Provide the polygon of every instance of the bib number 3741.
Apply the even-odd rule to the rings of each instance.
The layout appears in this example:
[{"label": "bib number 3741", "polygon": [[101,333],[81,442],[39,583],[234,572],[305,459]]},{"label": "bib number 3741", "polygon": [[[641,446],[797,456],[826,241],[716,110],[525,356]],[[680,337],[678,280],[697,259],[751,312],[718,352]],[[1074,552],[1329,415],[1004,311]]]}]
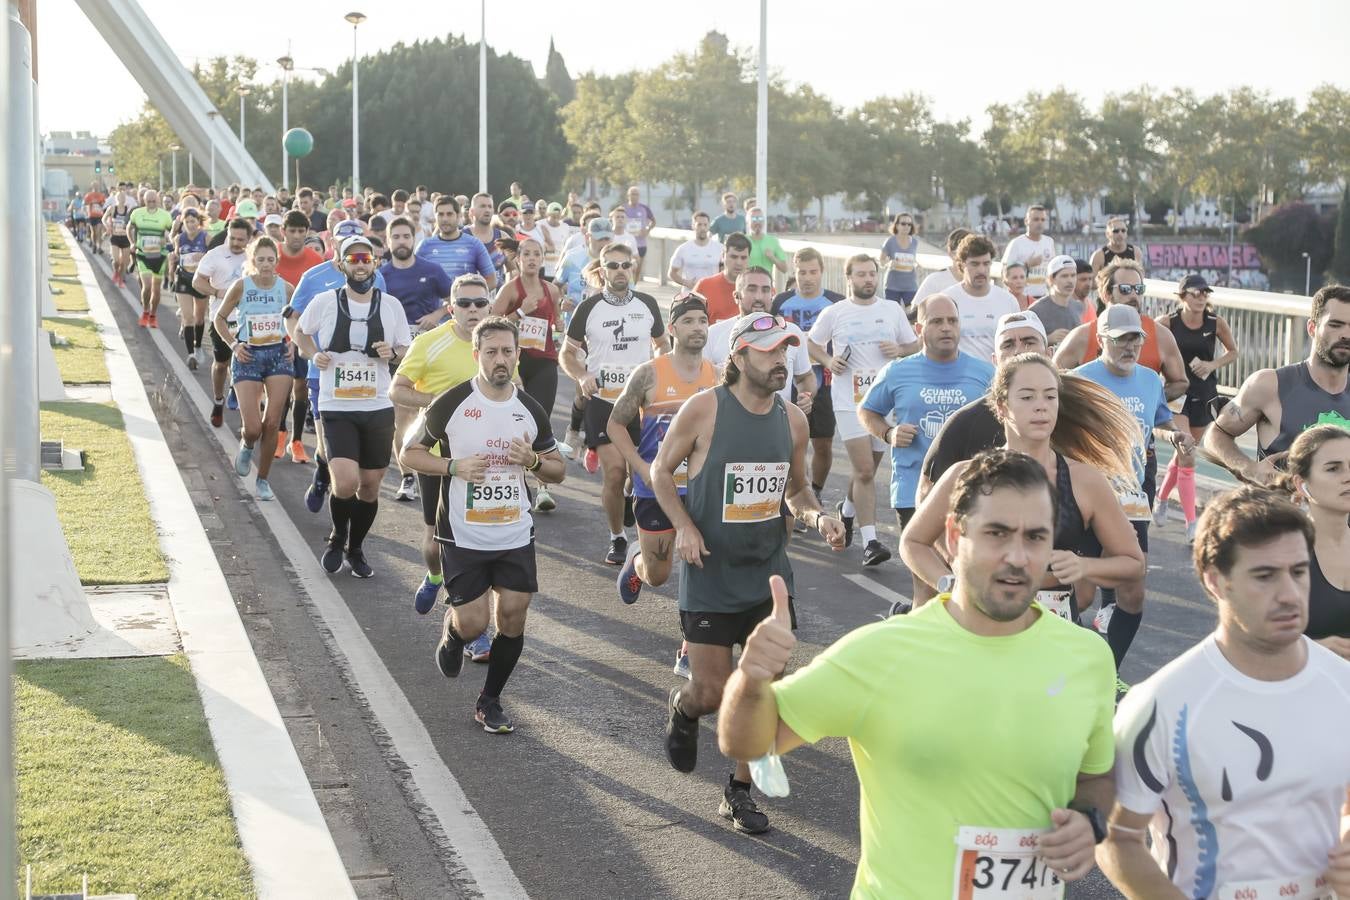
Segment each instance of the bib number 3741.
[{"label": "bib number 3741", "polygon": [[1066,887],[1058,876],[1039,856],[1039,839],[1044,832],[1034,830],[961,827],[956,838],[958,848],[952,900],[1062,900]]},{"label": "bib number 3741", "polygon": [[758,463],[727,463],[724,472],[724,503],[722,521],[726,523],[752,523],[772,520],[780,515],[780,507],[787,482],[788,462],[762,462]]}]

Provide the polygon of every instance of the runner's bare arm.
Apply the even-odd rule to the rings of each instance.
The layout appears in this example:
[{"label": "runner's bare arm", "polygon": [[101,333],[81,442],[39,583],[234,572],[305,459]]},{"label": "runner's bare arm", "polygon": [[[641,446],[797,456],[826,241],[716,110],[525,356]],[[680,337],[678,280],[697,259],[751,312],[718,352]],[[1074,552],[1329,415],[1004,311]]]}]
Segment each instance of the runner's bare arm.
[{"label": "runner's bare arm", "polygon": [[1092,255],[1089,262],[1090,267],[1094,275],[1105,265],[1105,261],[1104,251],[1099,248]]},{"label": "runner's bare arm", "polygon": [[208,297],[216,296],[216,289],[212,286],[208,277],[200,272],[200,267],[198,272],[194,274],[192,285],[197,292]]},{"label": "runner's bare arm", "polygon": [[[587,372],[585,363],[586,355],[585,348],[573,338],[567,336],[559,356],[560,365],[566,375],[577,382],[579,386],[584,386],[588,379],[593,380]],[[582,390],[587,397],[594,389],[593,385],[590,392]]]},{"label": "runner's bare arm", "polygon": [[699,473],[706,455],[706,446],[713,437],[717,400],[714,391],[704,391],[689,399],[675,415],[651,467],[653,493],[676,531],[676,554],[687,563],[702,567],[702,557],[710,553],[687,510],[674,482],[674,471],[682,461],[688,459],[688,475],[691,482]]},{"label": "runner's bare arm", "polygon": [[[1235,398],[1225,405],[1203,436],[1202,446],[1219,459],[1222,464],[1251,478],[1259,478],[1258,469],[1261,465],[1249,458],[1237,445],[1237,439],[1266,417],[1266,410],[1278,399],[1278,380],[1274,369],[1264,369],[1250,375],[1240,388]],[[1268,474],[1273,474],[1273,464],[1266,467]]]},{"label": "runner's bare arm", "polygon": [[242,279],[235,282],[227,291],[213,321],[213,325],[220,338],[228,345],[234,342],[235,336],[230,330],[228,319],[230,314],[237,306],[242,296],[243,283]]},{"label": "runner's bare arm", "polygon": [[1057,368],[1063,371],[1075,368],[1082,363],[1087,342],[1090,338],[1089,334],[1090,326],[1086,324],[1075,327],[1059,345],[1054,354],[1053,360]]},{"label": "runner's bare arm", "polygon": [[1185,895],[1174,886],[1151,854],[1146,843],[1147,827],[1153,816],[1129,811],[1117,803],[1108,818],[1108,837],[1096,849],[1097,864],[1115,887],[1130,898],[1157,898],[1161,900],[1185,900]]},{"label": "runner's bare arm", "polygon": [[1238,355],[1238,346],[1229,326],[1225,319],[1219,316],[1216,320],[1216,330],[1219,343],[1225,348],[1225,352],[1214,360],[1211,364],[1212,370],[1216,370],[1236,360]]},{"label": "runner's bare arm", "polygon": [[833,358],[825,346],[808,339],[807,343],[808,347],[808,352],[813,363],[821,365],[830,369]]},{"label": "runner's bare arm", "polygon": [[642,407],[650,403],[649,392],[654,383],[654,370],[649,361],[640,365],[632,372],[621,396],[615,401],[607,428],[607,433],[613,446],[618,449],[632,471],[638,472],[651,485],[649,464],[642,459],[628,431],[629,424],[637,418]]},{"label": "runner's bare arm", "polygon": [[1155,329],[1158,341],[1165,396],[1168,401],[1184,396],[1189,386],[1189,379],[1175,337],[1169,329]]},{"label": "runner's bare arm", "polygon": [[951,573],[951,568],[933,545],[944,535],[947,515],[955,482],[969,463],[963,461],[952,466],[935,485],[902,533],[900,545],[900,554],[906,565],[917,578],[936,589],[941,578]]},{"label": "runner's bare arm", "polygon": [[396,373],[391,384],[389,396],[394,403],[402,406],[420,408],[425,408],[435,399],[435,395],[417,390],[413,381],[405,375]]}]

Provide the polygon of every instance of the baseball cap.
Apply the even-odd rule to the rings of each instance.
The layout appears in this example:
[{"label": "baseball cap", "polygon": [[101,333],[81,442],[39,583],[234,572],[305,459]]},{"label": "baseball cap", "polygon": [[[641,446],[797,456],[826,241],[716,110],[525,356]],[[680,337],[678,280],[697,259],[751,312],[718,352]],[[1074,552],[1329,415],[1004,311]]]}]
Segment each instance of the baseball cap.
[{"label": "baseball cap", "polygon": [[1139,312],[1131,305],[1116,303],[1107,306],[1103,313],[1097,320],[1097,334],[1113,338],[1131,334],[1137,334],[1146,335]]},{"label": "baseball cap", "polygon": [[611,238],[615,235],[613,229],[608,219],[602,217],[598,217],[590,221],[588,228],[588,232],[591,238],[595,239],[606,238]]},{"label": "baseball cap", "polygon": [[258,211],[256,203],[251,199],[246,199],[239,202],[236,207],[234,214],[239,217],[256,219],[258,216]]},{"label": "baseball cap", "polygon": [[1048,338],[1043,323],[1035,313],[1028,311],[1020,311],[1018,312],[1005,314],[998,319],[994,337],[994,342],[996,346],[1005,332],[1021,328],[1030,328],[1035,331],[1048,343]]},{"label": "baseball cap", "polygon": [[347,198],[342,201],[341,205],[345,208],[352,209],[356,207],[356,200],[353,198]]},{"label": "baseball cap", "polygon": [[800,339],[787,329],[785,321],[781,316],[776,316],[766,313],[750,313],[739,318],[730,335],[730,351],[734,353],[745,346],[762,351],[771,351],[786,342],[795,346],[800,345]]},{"label": "baseball cap", "polygon": [[1212,292],[1212,288],[1208,284],[1204,277],[1199,274],[1190,274],[1181,279],[1179,284],[1178,293],[1184,293],[1191,290],[1195,290],[1205,292]]},{"label": "baseball cap", "polygon": [[561,204],[557,202],[552,202],[548,204],[547,211],[550,215],[555,212],[559,213],[563,212],[563,208]]},{"label": "baseball cap", "polygon": [[354,236],[364,235],[365,231],[364,225],[358,220],[345,220],[336,224],[333,228],[332,235],[337,240],[342,241]]},{"label": "baseball cap", "polygon": [[282,216],[278,214],[269,214],[264,221],[264,226],[269,227],[273,225],[282,226],[284,227],[284,220]]},{"label": "baseball cap", "polygon": [[371,241],[363,234],[358,234],[348,237],[342,241],[340,249],[339,256],[345,256],[353,247],[364,246],[368,248],[373,252],[374,247]]},{"label": "baseball cap", "polygon": [[1066,268],[1077,269],[1077,264],[1072,256],[1061,254],[1053,258],[1047,267],[1046,273],[1048,277],[1052,277],[1060,271]]}]

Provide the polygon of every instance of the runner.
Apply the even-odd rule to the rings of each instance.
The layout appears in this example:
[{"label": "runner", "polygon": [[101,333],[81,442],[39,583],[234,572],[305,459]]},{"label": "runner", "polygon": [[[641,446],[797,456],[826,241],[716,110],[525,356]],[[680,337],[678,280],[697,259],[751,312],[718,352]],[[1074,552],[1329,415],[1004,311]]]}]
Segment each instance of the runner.
[{"label": "runner", "polygon": [[[281,460],[289,446],[293,463],[308,463],[308,458],[302,439],[308,406],[308,361],[296,351],[293,355],[293,381],[279,425],[274,457]],[[323,258],[318,251],[306,244],[310,234],[310,218],[302,211],[294,208],[283,216],[283,239],[279,246],[277,274],[294,289],[306,271],[323,262]],[[288,417],[294,426],[288,431]]]},{"label": "runner", "polygon": [[551,281],[556,275],[562,254],[562,249],[575,229],[563,221],[563,208],[560,203],[555,202],[547,204],[546,215],[539,221],[538,226],[543,238],[544,256],[543,277]]},{"label": "runner", "polygon": [[[487,249],[480,240],[460,227],[461,206],[454,197],[446,194],[438,194],[435,198],[436,233],[417,246],[416,255],[441,266],[451,281],[464,273],[475,272],[486,280],[490,290],[496,287],[498,281],[493,260]],[[481,195],[486,197],[490,214],[491,198],[486,195]]]},{"label": "runner", "polygon": [[[242,423],[240,446],[234,461],[235,471],[241,478],[247,476],[259,441],[263,450],[257,456],[256,495],[261,502],[275,499],[268,478],[274,455],[266,451],[275,444],[293,379],[295,348],[287,336],[282,314],[291,296],[292,286],[276,275],[278,252],[277,244],[269,237],[258,237],[247,246],[243,277],[231,284],[213,317],[214,330],[231,349],[233,356],[231,374],[240,405]],[[238,331],[231,329],[229,321],[238,309]],[[260,404],[266,399],[265,413],[260,411]]]},{"label": "runner", "polygon": [[157,314],[161,293],[161,284],[167,259],[164,250],[168,234],[173,224],[170,214],[160,206],[158,191],[150,190],[145,193],[143,205],[132,211],[128,221],[130,238],[135,248],[135,256],[140,282],[140,295],[142,310],[139,324],[143,327],[157,328]]},{"label": "runner", "polygon": [[1315,535],[1307,517],[1284,499],[1250,485],[1211,500],[1202,516],[1193,552],[1195,569],[1219,613],[1217,630],[1132,690],[1116,714],[1116,802],[1109,821],[1109,839],[1098,850],[1098,863],[1113,883],[1132,898],[1350,896],[1350,837],[1343,836],[1350,807],[1350,690],[1350,663],[1302,635],[1308,620],[1309,570]]},{"label": "runner", "polygon": [[707,299],[711,325],[726,319],[738,318],[738,308],[734,296],[734,288],[740,274],[748,268],[752,247],[751,241],[743,233],[735,232],[722,239],[722,268],[720,272],[706,276],[696,283],[694,290]]},{"label": "runner", "polygon": [[889,362],[883,367],[858,408],[859,421],[872,436],[891,448],[891,470],[890,500],[902,532],[914,515],[921,462],[928,448],[948,417],[986,392],[995,372],[990,362],[959,351],[960,317],[954,302],[942,293],[928,296],[916,306],[918,334],[923,346],[919,353]]},{"label": "runner", "polygon": [[1006,247],[1001,261],[1005,265],[1015,262],[1026,264],[1028,274],[1026,291],[1028,296],[1039,299],[1048,292],[1046,281],[1046,265],[1056,254],[1055,242],[1050,236],[1043,234],[1048,218],[1046,207],[1036,204],[1028,207],[1025,217],[1026,232],[1013,238]]},{"label": "runner", "polygon": [[[485,631],[492,616],[499,630],[492,642],[485,683],[475,706],[475,719],[488,733],[505,734],[515,729],[501,707],[500,695],[522,653],[526,615],[532,594],[538,590],[533,528],[524,476],[528,470],[547,483],[560,483],[565,476],[565,463],[557,452],[547,412],[510,381],[517,365],[517,330],[509,320],[494,316],[476,326],[472,339],[479,372],[471,379],[439,395],[427,410],[415,441],[402,451],[404,464],[422,474],[438,476],[441,483],[436,531],[448,602],[435,662],[445,677],[458,677],[462,668],[465,644]],[[432,456],[430,448],[440,446],[446,457]]]},{"label": "runner", "polygon": [[694,290],[702,279],[714,276],[718,273],[723,251],[722,245],[710,234],[710,218],[706,212],[696,211],[692,219],[694,238],[681,244],[672,255],[668,269],[668,278],[687,289]]},{"label": "runner", "polygon": [[773,584],[773,611],[751,634],[726,692],[719,718],[719,745],[736,759],[773,762],[796,747],[830,736],[848,737],[861,791],[861,851],[852,896],[934,898],[1063,897],[1061,881],[1082,879],[1093,867],[1094,842],[1104,835],[1101,812],[1111,801],[1111,664],[1102,642],[1050,614],[1036,601],[1036,584],[1055,563],[1050,538],[1056,522],[1055,491],[1041,464],[1020,453],[998,450],[979,455],[945,491],[937,518],[953,551],[954,588],[915,613],[854,630],[806,666],[775,685],[797,643],[789,630],[788,596],[782,581]]},{"label": "runner", "polygon": [[627,246],[632,251],[634,260],[638,258],[637,254],[638,250],[636,237],[628,232],[627,216],[622,206],[617,206],[610,210],[608,215],[614,234],[613,242]]},{"label": "runner", "polygon": [[83,243],[87,242],[88,234],[88,219],[82,195],[78,194],[78,188],[71,188],[75,193],[70,202],[67,210],[71,220],[74,234],[79,242]]},{"label": "runner", "polygon": [[[193,283],[197,269],[207,252],[207,234],[203,226],[201,212],[190,206],[181,215],[182,228],[172,240],[169,265],[178,306],[180,325],[186,350],[186,365],[193,371],[198,369],[202,356],[201,349],[208,304],[207,296],[194,288]],[[117,213],[115,209],[109,213],[115,227]]]},{"label": "runner", "polygon": [[1047,333],[1051,352],[1076,328],[1083,322],[1085,309],[1082,303],[1075,298],[1074,292],[1077,276],[1077,264],[1071,256],[1060,255],[1053,258],[1046,268],[1049,290],[1047,294],[1032,304],[1028,309],[1041,319]]},{"label": "runner", "polygon": [[775,269],[786,273],[788,268],[788,256],[775,235],[766,232],[766,214],[760,207],[751,207],[747,212],[749,227],[748,238],[751,244],[751,249],[748,265],[760,267],[772,273]]},{"label": "runner", "polygon": [[624,210],[628,232],[635,240],[637,251],[637,265],[634,275],[634,282],[640,282],[642,275],[642,269],[648,249],[648,237],[655,224],[655,214],[650,207],[641,201],[641,192],[639,187],[635,185],[627,190],[626,197],[627,201]]},{"label": "runner", "polygon": [[[1199,442],[1212,419],[1213,403],[1218,396],[1216,370],[1237,359],[1237,346],[1226,320],[1216,314],[1209,302],[1211,289],[1201,275],[1185,275],[1179,286],[1180,307],[1176,312],[1158,317],[1156,322],[1173,333],[1190,381],[1177,418],[1179,426]],[[1191,452],[1177,452],[1170,461],[1154,509],[1153,523],[1160,528],[1165,524],[1169,498],[1173,487],[1177,488],[1186,525],[1187,542],[1194,540],[1196,517],[1195,458]],[[1216,356],[1218,344],[1223,344],[1224,352]]]},{"label": "runner", "polygon": [[[393,379],[390,395],[397,407],[416,410],[418,416],[442,393],[473,378],[479,367],[473,353],[473,332],[475,327],[489,315],[489,296],[486,281],[475,272],[459,276],[452,286],[450,303],[452,319],[414,338]],[[415,608],[419,614],[426,614],[433,605],[442,583],[441,558],[435,535],[437,508],[441,493],[440,476],[424,474],[413,468],[418,485],[415,496],[420,497],[424,531],[421,547],[427,573],[415,596]],[[400,466],[405,472],[411,468],[404,463],[400,452]],[[437,456],[441,450],[433,447],[431,453]]]},{"label": "runner", "polygon": [[1025,291],[1027,276],[1027,270],[1025,265],[1021,263],[1010,263],[1003,266],[1000,279],[1002,286],[1012,294],[1017,301],[1021,310],[1025,311],[1032,305],[1033,299],[1027,296]]},{"label": "runner", "polygon": [[957,227],[948,234],[945,245],[951,263],[947,268],[935,271],[925,277],[911,301],[911,305],[934,293],[945,293],[947,289],[961,281],[962,277],[961,267],[956,258],[957,250],[962,240],[973,232],[966,229]]},{"label": "runner", "polygon": [[1089,261],[1090,270],[1094,274],[1117,258],[1121,258],[1143,263],[1142,255],[1134,245],[1128,243],[1128,220],[1120,216],[1112,216],[1106,220],[1107,243],[1095,251]]},{"label": "runner", "polygon": [[[391,256],[379,269],[389,292],[400,300],[412,339],[435,328],[444,322],[450,313],[448,308],[452,293],[452,281],[440,265],[415,255],[417,225],[412,219],[400,216],[393,218],[387,229]],[[395,448],[402,448],[409,427],[418,414],[420,405],[402,405],[395,399]],[[395,500],[412,502],[418,500],[418,480],[415,473],[407,469],[397,460],[401,474],[401,483],[395,494]],[[470,372],[454,383],[471,377]],[[464,331],[464,338],[468,338],[470,331]]]},{"label": "runner", "polygon": [[[748,269],[739,276],[734,294],[738,307],[739,317],[731,319],[724,319],[709,328],[702,356],[719,370],[724,369],[731,353],[731,336],[743,316],[759,313],[770,313],[773,302],[773,278],[768,270],[755,266]],[[808,350],[805,334],[798,325],[785,319],[784,323],[788,332],[799,339],[788,353],[789,380],[779,393],[785,403],[796,403],[809,418],[813,409],[817,386],[817,380]]]},{"label": "runner", "polygon": [[89,228],[93,252],[96,256],[102,253],[103,224],[104,208],[108,200],[99,182],[96,180],[91,182],[89,191],[83,196],[83,204]]},{"label": "runner", "polygon": [[849,281],[850,296],[844,301],[822,309],[808,334],[811,358],[832,372],[831,396],[838,434],[844,441],[851,468],[850,489],[834,510],[845,526],[845,546],[851,546],[855,516],[864,542],[862,565],[872,567],[890,559],[892,553],[877,539],[875,523],[876,501],[873,479],[885,445],[867,432],[856,411],[886,361],[916,352],[919,343],[902,307],[893,303],[878,303],[876,295],[879,268],[875,257],[860,253],[847,260],[845,274]]},{"label": "runner", "polygon": [[[665,749],[668,760],[678,772],[692,773],[697,761],[699,717],[717,711],[732,664],[732,646],[744,644],[753,627],[772,614],[779,602],[768,594],[770,575],[785,580],[782,615],[795,621],[789,602],[793,573],[786,551],[788,533],[781,521],[780,508],[785,501],[792,516],[807,519],[836,552],[844,547],[843,524],[823,513],[807,481],[804,462],[809,429],[804,415],[776,395],[788,381],[787,350],[799,341],[780,317],[759,314],[742,317],[731,338],[732,353],[719,386],[689,398],[674,417],[651,467],[652,485],[661,508],[675,530],[674,550],[680,561],[679,606],[683,635],[688,644],[691,679],[687,688],[673,688],[669,694]],[[750,766],[738,761],[718,810],[739,832],[755,834],[769,830],[768,820],[751,797]],[[675,480],[677,469],[687,464],[687,494],[681,499]]]},{"label": "runner", "polygon": [[885,297],[908,308],[918,289],[916,269],[919,245],[912,213],[899,213],[894,218],[888,230],[890,234],[881,250],[881,266],[886,269]]},{"label": "runner", "polygon": [[1006,290],[992,283],[991,274],[995,246],[983,236],[972,234],[962,239],[956,250],[955,259],[961,270],[961,280],[940,291],[956,303],[961,317],[961,351],[980,359],[991,358],[994,348],[993,337],[999,318],[1004,315],[1021,311],[1017,300]]},{"label": "runner", "polygon": [[[245,259],[245,249],[252,237],[252,230],[247,221],[242,219],[234,219],[230,222],[225,243],[208,251],[198,265],[191,287],[209,298],[208,318],[213,321],[227,290],[242,276]],[[213,355],[212,375],[213,405],[210,420],[213,427],[222,427],[229,366],[234,355],[229,342],[212,327],[211,336]]]},{"label": "runner", "polygon": [[[596,451],[602,473],[601,500],[609,529],[609,549],[603,561],[609,565],[622,566],[627,556],[627,539],[624,532],[626,463],[606,432],[613,402],[620,397],[634,368],[669,349],[662,317],[653,297],[631,290],[632,254],[624,244],[610,243],[602,254],[604,290],[587,298],[573,313],[560,359],[563,371],[577,383],[579,394],[587,399],[585,418],[585,446]],[[636,443],[638,438],[635,421],[630,426],[630,438]]]},{"label": "runner", "polygon": [[411,342],[406,320],[397,298],[384,294],[377,284],[374,249],[368,237],[359,234],[343,240],[340,257],[347,285],[321,293],[305,306],[293,333],[298,346],[320,371],[318,398],[319,418],[323,424],[324,457],[331,475],[330,513],[333,524],[321,562],[330,575],[341,571],[345,559],[355,577],[368,578],[374,574],[363,553],[363,541],[375,519],[378,508],[379,489],[393,449],[394,411],[389,395],[391,361],[403,353]]},{"label": "runner", "polygon": [[[473,196],[470,207],[465,207],[471,216],[467,230],[468,234],[476,238],[484,247],[492,267],[491,277],[482,271],[480,259],[477,270],[488,280],[490,288],[494,290],[504,281],[505,274],[503,270],[505,258],[504,253],[496,247],[497,240],[504,237],[511,237],[508,233],[494,224],[493,198],[490,194],[479,192]],[[442,236],[446,230],[441,223],[441,209],[437,207],[438,236],[443,240],[454,240]],[[447,272],[453,279],[461,272],[451,272],[447,267]]]},{"label": "runner", "polygon": [[731,192],[727,192],[722,195],[723,213],[713,220],[710,226],[710,231],[714,238],[724,245],[732,234],[739,233],[743,234],[747,231],[746,215],[739,210],[737,194]]},{"label": "runner", "polygon": [[107,223],[111,253],[110,259],[114,284],[119,287],[125,286],[125,274],[131,270],[133,259],[130,240],[128,236],[128,227],[132,210],[127,195],[119,190],[115,198],[115,205],[106,211],[105,216]]}]

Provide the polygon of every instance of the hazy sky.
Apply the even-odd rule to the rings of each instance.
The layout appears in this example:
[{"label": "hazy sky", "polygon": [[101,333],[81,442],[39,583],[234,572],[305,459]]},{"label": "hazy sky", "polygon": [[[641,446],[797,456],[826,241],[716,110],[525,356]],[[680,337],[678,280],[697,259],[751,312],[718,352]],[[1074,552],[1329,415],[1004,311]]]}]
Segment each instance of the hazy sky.
[{"label": "hazy sky", "polygon": [[[1186,86],[1204,94],[1245,83],[1301,100],[1321,82],[1350,87],[1344,64],[1350,31],[1349,0],[1224,0],[1135,0],[1105,4],[964,0],[958,19],[951,3],[892,3],[875,0],[769,0],[769,63],[792,83],[809,83],[845,107],[875,96],[917,90],[930,96],[941,118],[979,117],[987,104],[1062,84],[1095,103],[1105,92],[1146,82],[1158,87]],[[351,56],[352,30],[342,16],[356,7],[371,17],[360,28],[361,53],[449,33],[479,33],[479,4],[470,0],[265,0],[214,0],[206,5],[175,0],[141,0],[146,13],[188,66],[195,57],[241,54],[272,61],[290,49],[297,66],[333,68]],[[758,44],[758,4],[752,0],[654,0],[574,5],[550,0],[494,0],[488,3],[488,44],[530,61],[541,75],[552,36],[574,76],[589,70],[607,73],[654,66],[676,52],[692,49],[707,30],[719,29],[744,48]],[[72,0],[44,0],[39,6],[40,117],[42,130],[90,130],[103,135],[137,113],[145,97]]]}]

